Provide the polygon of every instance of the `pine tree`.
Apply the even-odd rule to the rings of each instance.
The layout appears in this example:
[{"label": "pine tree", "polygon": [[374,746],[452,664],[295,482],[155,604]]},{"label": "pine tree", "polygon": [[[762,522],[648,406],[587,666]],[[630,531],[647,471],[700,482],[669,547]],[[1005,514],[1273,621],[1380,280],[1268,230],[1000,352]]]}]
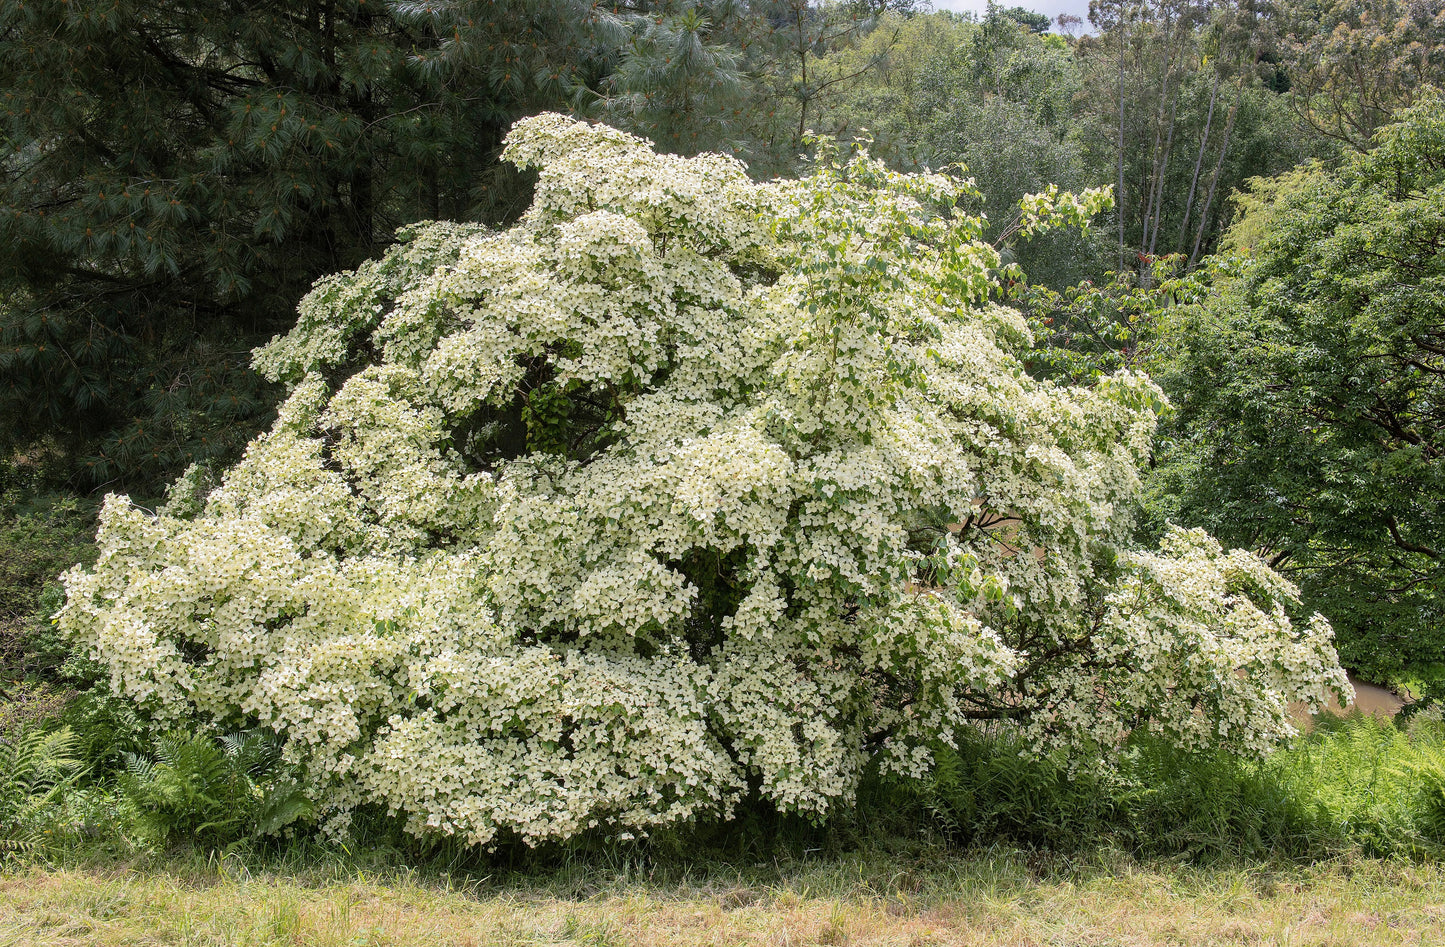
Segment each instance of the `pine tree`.
[{"label": "pine tree", "polygon": [[298,298],[316,277],[372,256],[406,223],[434,217],[503,221],[525,204],[526,189],[499,171],[495,156],[503,131],[523,112],[569,101],[605,73],[627,34],[622,19],[583,0],[298,0],[233,3],[214,0],[39,0],[0,6],[0,372],[0,448],[7,453],[45,437],[93,481],[153,482],[177,467],[245,443],[271,401],[246,367],[253,341],[290,326]]},{"label": "pine tree", "polygon": [[705,151],[738,154],[747,149],[746,135],[740,135],[744,111],[750,112],[756,84],[743,72],[744,50],[735,35],[750,18],[743,6],[733,0],[704,3],[664,1],[646,5],[629,16],[632,33],[615,70],[603,87],[601,112],[611,121],[647,136],[662,149],[687,156]]}]

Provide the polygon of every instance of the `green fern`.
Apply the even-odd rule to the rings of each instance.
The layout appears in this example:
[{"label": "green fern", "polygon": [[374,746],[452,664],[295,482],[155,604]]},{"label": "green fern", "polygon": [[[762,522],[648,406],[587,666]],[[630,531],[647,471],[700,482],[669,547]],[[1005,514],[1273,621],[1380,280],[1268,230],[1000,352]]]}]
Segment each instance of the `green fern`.
[{"label": "green fern", "polygon": [[308,821],[314,817],[315,805],[305,794],[302,786],[294,780],[284,780],[276,783],[268,790],[260,801],[254,813],[254,833],[259,836],[275,835],[296,823]]},{"label": "green fern", "polygon": [[141,835],[162,843],[185,837],[209,847],[223,847],[248,837],[272,834],[312,816],[315,810],[296,780],[277,773],[281,751],[275,737],[253,729],[211,737],[204,734],[162,736],[156,740],[152,756],[125,754],[125,770],[117,782],[133,823]]},{"label": "green fern", "polygon": [[78,742],[73,731],[67,727],[52,731],[34,729],[22,731],[0,744],[0,853],[34,853],[43,847],[43,833],[40,828],[64,792],[73,786],[84,773],[84,766],[74,753]]}]

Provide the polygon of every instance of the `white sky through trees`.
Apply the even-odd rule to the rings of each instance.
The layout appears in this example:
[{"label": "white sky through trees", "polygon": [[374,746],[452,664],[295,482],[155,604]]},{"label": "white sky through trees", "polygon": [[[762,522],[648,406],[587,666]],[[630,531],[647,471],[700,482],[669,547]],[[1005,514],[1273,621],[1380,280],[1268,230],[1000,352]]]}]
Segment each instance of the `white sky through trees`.
[{"label": "white sky through trees", "polygon": [[[1020,5],[1029,10],[1045,14],[1054,19],[1061,13],[1069,13],[1079,17],[1083,20],[1087,31],[1088,0],[1034,0],[1016,3],[1011,0],[1000,0],[1000,5],[1007,7]],[[986,12],[988,0],[933,0],[933,9],[938,10],[949,10],[957,12],[972,12],[980,15]]]}]

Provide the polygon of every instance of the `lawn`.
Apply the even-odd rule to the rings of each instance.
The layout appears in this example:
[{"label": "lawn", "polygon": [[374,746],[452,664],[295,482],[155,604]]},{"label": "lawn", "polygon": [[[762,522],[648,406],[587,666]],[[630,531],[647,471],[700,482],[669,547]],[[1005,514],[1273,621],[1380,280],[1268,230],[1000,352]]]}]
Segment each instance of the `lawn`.
[{"label": "lawn", "polygon": [[62,944],[333,945],[492,945],[565,944],[687,947],[691,945],[1087,945],[1264,944],[1284,946],[1445,944],[1445,869],[1396,861],[1345,858],[1304,867],[1247,865],[1202,868],[1170,862],[1140,863],[1122,854],[1105,853],[1080,861],[1010,852],[892,856],[876,853],[737,867],[717,865],[684,873],[630,868],[564,867],[537,875],[425,875],[394,871],[378,874],[335,866],[286,871],[248,867],[236,858],[209,862],[52,869],[20,867],[0,875],[0,945]]}]

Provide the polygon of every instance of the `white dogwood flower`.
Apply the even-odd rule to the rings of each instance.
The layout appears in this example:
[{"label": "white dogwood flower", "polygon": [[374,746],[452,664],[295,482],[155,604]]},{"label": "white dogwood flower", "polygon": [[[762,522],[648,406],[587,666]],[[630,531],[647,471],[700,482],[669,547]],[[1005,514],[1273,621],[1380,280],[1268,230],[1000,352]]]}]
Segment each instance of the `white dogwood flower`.
[{"label": "white dogwood flower", "polygon": [[733,159],[656,155],[647,143],[611,129],[544,114],[515,126],[505,156],[538,175],[533,207],[508,231],[445,223],[411,227],[383,259],[316,283],[293,331],[256,352],[256,368],[292,387],[277,419],[196,510],[146,514],[119,496],[105,502],[96,566],[71,570],[60,627],[108,668],[112,686],[161,722],[241,719],[275,730],[337,827],[357,804],[382,803],[417,833],[448,833],[485,846],[504,834],[534,843],[607,826],[620,835],[705,816],[725,816],[753,791],[784,809],[819,815],[848,802],[868,768],[923,775],[934,747],[981,723],[1011,725],[1035,745],[1103,759],[1131,727],[1152,726],[1185,745],[1261,753],[1290,732],[1287,703],[1346,689],[1324,621],[1300,614],[1295,590],[1252,557],[1178,530],[1155,552],[1129,550],[1130,517],[1162,394],[1145,376],[1122,372],[1084,390],[1029,378],[1019,359],[1031,342],[1020,314],[988,302],[999,258],[956,204],[971,188],[947,175],[899,175],[863,154],[824,160],[808,179],[757,185]]}]

